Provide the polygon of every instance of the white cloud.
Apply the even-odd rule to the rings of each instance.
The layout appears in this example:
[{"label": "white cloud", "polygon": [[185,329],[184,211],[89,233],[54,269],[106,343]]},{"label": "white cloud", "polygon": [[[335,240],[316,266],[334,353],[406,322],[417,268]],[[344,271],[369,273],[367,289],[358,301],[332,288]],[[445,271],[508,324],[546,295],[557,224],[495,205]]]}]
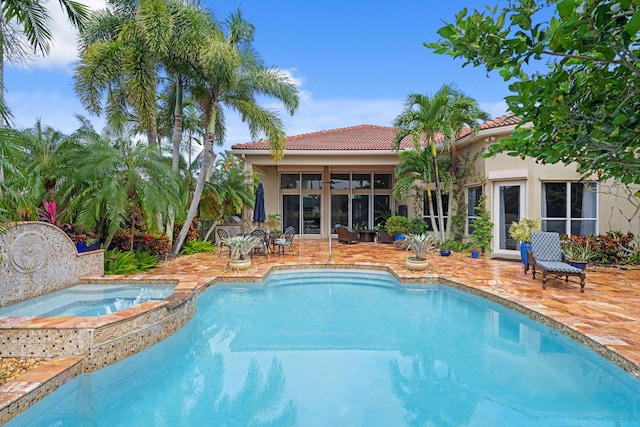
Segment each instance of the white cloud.
[{"label": "white cloud", "polygon": [[[40,56],[36,57],[29,65],[36,68],[49,69],[60,68],[65,69],[71,72],[73,62],[77,60],[77,31],[72,27],[57,0],[47,0],[46,5],[51,17],[51,31],[53,38],[50,54],[46,57]],[[82,0],[81,2],[93,10],[104,8],[106,5],[106,0]]]}]

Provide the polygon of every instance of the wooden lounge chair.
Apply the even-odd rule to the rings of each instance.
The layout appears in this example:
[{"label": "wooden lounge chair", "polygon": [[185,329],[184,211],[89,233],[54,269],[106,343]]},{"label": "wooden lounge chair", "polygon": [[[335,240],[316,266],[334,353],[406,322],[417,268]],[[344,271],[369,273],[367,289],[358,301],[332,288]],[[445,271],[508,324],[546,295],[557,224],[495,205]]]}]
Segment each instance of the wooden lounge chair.
[{"label": "wooden lounge chair", "polygon": [[354,231],[350,231],[346,226],[336,225],[336,230],[338,237],[338,241],[341,243],[351,244],[352,243],[359,243],[359,238],[358,233]]},{"label": "wooden lounge chair", "polygon": [[547,273],[559,276],[565,276],[565,282],[568,282],[568,276],[576,276],[580,277],[580,292],[584,292],[585,280],[585,275],[584,271],[568,264],[561,250],[559,234],[554,232],[531,232],[531,247],[527,251],[528,255],[527,264],[525,268],[525,275],[531,265],[533,278],[535,278],[537,268],[542,272],[542,289],[546,288]]}]

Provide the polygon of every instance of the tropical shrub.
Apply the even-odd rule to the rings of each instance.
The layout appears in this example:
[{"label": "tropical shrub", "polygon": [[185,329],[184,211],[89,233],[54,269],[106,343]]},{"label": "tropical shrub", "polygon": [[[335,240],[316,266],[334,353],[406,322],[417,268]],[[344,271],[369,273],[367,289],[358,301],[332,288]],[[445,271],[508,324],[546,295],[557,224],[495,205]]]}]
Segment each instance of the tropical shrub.
[{"label": "tropical shrub", "polygon": [[428,231],[428,226],[426,222],[423,218],[419,217],[415,217],[410,220],[411,222],[411,233],[416,234],[420,234],[424,233]]},{"label": "tropical shrub", "polygon": [[388,218],[385,223],[385,228],[392,236],[396,234],[406,234],[411,232],[412,228],[411,219],[410,221],[407,217],[395,215]]},{"label": "tropical shrub", "polygon": [[469,249],[469,245],[461,241],[448,239],[439,245],[441,250],[451,250],[455,252],[465,252]]},{"label": "tropical shrub", "polygon": [[104,252],[104,272],[109,275],[116,274],[133,274],[142,272],[159,267],[158,258],[152,255],[148,252],[140,252],[122,251],[118,249],[113,249]]},{"label": "tropical shrub", "polygon": [[[164,258],[170,249],[170,244],[167,236],[162,233],[149,233],[135,230],[134,239],[134,245],[133,243],[134,252],[142,252],[146,251],[159,258]],[[114,237],[111,244],[112,247],[125,251],[129,251],[131,238],[130,229],[121,229]]]},{"label": "tropical shrub", "polygon": [[482,195],[478,201],[477,214],[478,216],[471,221],[471,226],[473,227],[473,231],[470,236],[471,242],[470,241],[471,247],[481,249],[488,252],[491,248],[491,241],[492,237],[493,223],[490,219],[490,214],[486,207],[486,195]]},{"label": "tropical shrub", "polygon": [[44,209],[38,208],[36,209],[38,214],[38,220],[44,222],[45,222],[61,227],[60,218],[67,210],[66,206],[58,211],[57,206],[55,200],[48,202],[46,200],[42,200],[42,204]]},{"label": "tropical shrub", "polygon": [[191,255],[197,253],[202,253],[213,252],[213,244],[208,241],[194,240],[190,240],[185,243],[180,253],[184,255]]},{"label": "tropical shrub", "polygon": [[511,237],[522,242],[531,242],[530,235],[531,232],[537,232],[541,231],[541,219],[539,218],[534,219],[522,218],[520,221],[512,223],[509,228],[509,233]]},{"label": "tropical shrub", "polygon": [[625,233],[618,231],[610,231],[604,234],[587,236],[567,236],[565,235],[561,236],[563,248],[569,244],[584,247],[589,245],[593,253],[591,261],[600,264],[640,264],[640,247],[638,246],[637,239],[631,232]]},{"label": "tropical shrub", "polygon": [[595,254],[588,239],[583,242],[576,240],[572,240],[570,239],[563,242],[562,247],[562,252],[565,254],[569,261],[587,262],[593,259]]}]

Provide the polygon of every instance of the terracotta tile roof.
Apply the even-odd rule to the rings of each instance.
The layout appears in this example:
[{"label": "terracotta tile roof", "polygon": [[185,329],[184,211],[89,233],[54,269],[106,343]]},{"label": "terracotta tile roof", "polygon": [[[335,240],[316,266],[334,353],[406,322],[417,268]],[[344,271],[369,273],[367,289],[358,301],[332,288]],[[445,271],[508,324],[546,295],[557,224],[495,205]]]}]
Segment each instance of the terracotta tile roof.
[{"label": "terracotta tile roof", "polygon": [[[387,127],[371,125],[361,125],[351,127],[322,131],[287,137],[286,151],[297,150],[313,151],[320,150],[339,150],[343,151],[358,150],[391,150],[391,143],[395,133],[395,129],[391,127]],[[232,145],[231,149],[264,150],[269,150],[268,141],[260,141],[243,144]],[[410,147],[410,138],[405,138],[401,144],[401,149]]]},{"label": "terracotta tile roof", "polygon": [[[356,126],[310,133],[287,137],[286,151],[322,151],[326,150],[337,151],[366,151],[389,150],[395,133],[395,128],[372,125],[361,125]],[[518,117],[508,114],[483,123],[480,130],[495,128],[517,124],[522,120]],[[232,150],[269,150],[268,141],[257,141],[248,143],[232,145]],[[402,142],[400,148],[405,149],[411,146],[410,138],[406,137]],[[470,129],[463,130],[459,138],[462,138],[470,133]],[[442,135],[437,135],[437,141],[442,142]]]},{"label": "terracotta tile roof", "polygon": [[[521,118],[510,113],[499,117],[485,122],[480,125],[480,130],[493,129],[493,128],[504,127],[508,126],[515,125],[521,122]],[[466,136],[471,132],[470,128],[464,128],[461,133],[458,139],[460,139]]]}]

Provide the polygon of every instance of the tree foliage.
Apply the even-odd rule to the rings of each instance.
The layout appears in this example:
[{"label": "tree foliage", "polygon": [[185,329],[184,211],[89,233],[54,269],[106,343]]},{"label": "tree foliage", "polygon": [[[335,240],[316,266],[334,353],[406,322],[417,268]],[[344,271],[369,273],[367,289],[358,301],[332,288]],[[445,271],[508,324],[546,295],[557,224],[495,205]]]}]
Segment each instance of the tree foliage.
[{"label": "tree foliage", "polygon": [[601,178],[618,178],[624,183],[640,184],[640,88],[640,68],[638,36],[640,28],[640,2],[633,0],[590,1],[572,0],[517,0],[500,10],[496,7],[471,13],[465,8],[456,15],[455,23],[446,25],[437,31],[441,38],[438,42],[424,44],[438,53],[466,59],[464,65],[485,66],[487,71],[497,70],[505,80],[511,82],[510,89],[514,93],[506,98],[510,111],[524,119],[512,136],[490,147],[489,155],[505,152],[513,156],[530,156],[542,163],[577,163],[579,172]]}]

